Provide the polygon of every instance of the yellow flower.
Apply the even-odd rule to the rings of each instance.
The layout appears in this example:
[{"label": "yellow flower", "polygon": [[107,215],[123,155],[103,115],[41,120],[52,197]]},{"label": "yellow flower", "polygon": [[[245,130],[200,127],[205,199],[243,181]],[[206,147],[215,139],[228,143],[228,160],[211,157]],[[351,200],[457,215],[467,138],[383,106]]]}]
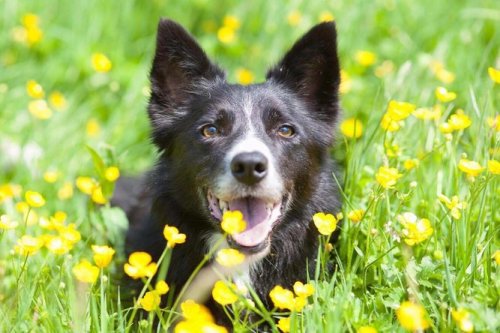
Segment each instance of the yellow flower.
[{"label": "yellow flower", "polygon": [[39,17],[35,14],[31,13],[27,13],[23,15],[21,21],[24,27],[28,28],[37,27],[39,24]]},{"label": "yellow flower", "polygon": [[48,183],[54,183],[58,180],[59,176],[59,172],[55,170],[48,170],[50,171],[46,171],[43,175],[44,180]]},{"label": "yellow flower", "polygon": [[97,72],[103,73],[108,72],[112,69],[112,64],[110,60],[107,56],[102,53],[93,53],[91,57],[91,62],[93,69]]},{"label": "yellow flower", "polygon": [[228,332],[226,328],[222,326],[219,326],[213,322],[201,321],[184,320],[177,323],[174,329],[174,333],[199,333],[197,332],[204,333],[226,333]]},{"label": "yellow flower", "polygon": [[290,12],[287,17],[288,24],[292,26],[296,26],[299,25],[302,19],[302,15],[301,14],[298,10],[293,10],[295,11]]},{"label": "yellow flower", "polygon": [[26,84],[26,90],[28,94],[31,98],[40,99],[41,99],[45,96],[43,88],[37,81],[33,80],[29,80]]},{"label": "yellow flower", "polygon": [[416,108],[416,106],[415,105],[410,103],[391,100],[388,105],[387,111],[386,111],[389,118],[395,121],[398,121],[406,119]]},{"label": "yellow flower", "polygon": [[226,267],[230,267],[235,266],[240,264],[244,261],[245,257],[246,256],[239,251],[235,249],[220,249],[217,254],[216,261],[221,265]]},{"label": "yellow flower", "polygon": [[489,67],[488,69],[488,73],[491,80],[496,83],[499,84],[500,82],[500,70],[498,70],[492,67]]},{"label": "yellow flower", "polygon": [[73,195],[73,186],[71,182],[65,182],[62,187],[58,190],[58,198],[61,200],[66,200],[72,197]]},{"label": "yellow flower", "polygon": [[470,313],[466,310],[462,308],[458,308],[460,309],[453,309],[452,308],[451,313],[453,320],[457,323],[459,327],[462,332],[473,332],[474,328],[472,321],[470,319]]},{"label": "yellow flower", "polygon": [[437,87],[435,90],[435,94],[437,99],[442,102],[446,103],[447,102],[453,101],[457,97],[456,93],[449,91],[444,87]]},{"label": "yellow flower", "polygon": [[197,303],[192,300],[185,300],[181,305],[182,316],[189,321],[193,321],[212,322],[215,320],[214,319],[208,308],[203,305]]},{"label": "yellow flower", "polygon": [[328,243],[325,245],[325,249],[328,253],[332,251],[334,247],[333,246],[331,243]]},{"label": "yellow flower", "polygon": [[376,179],[379,184],[386,189],[390,189],[394,187],[397,182],[397,180],[403,176],[403,175],[399,173],[398,169],[389,167],[381,166],[378,171],[376,175]]},{"label": "yellow flower", "polygon": [[411,170],[417,167],[419,164],[420,163],[418,159],[408,159],[404,161],[403,165],[406,170]]},{"label": "yellow flower", "polygon": [[315,289],[313,285],[309,283],[303,284],[302,282],[298,281],[292,286],[294,291],[297,296],[306,298],[314,294]]},{"label": "yellow flower", "polygon": [[352,79],[351,79],[349,74],[344,70],[341,69],[340,73],[341,75],[341,80],[339,88],[339,92],[342,94],[346,94],[348,92],[352,89]]},{"label": "yellow flower", "polygon": [[456,77],[454,73],[447,70],[443,68],[444,69],[441,69],[436,72],[436,76],[438,79],[440,81],[444,83],[449,84],[455,81],[455,77]]},{"label": "yellow flower", "polygon": [[81,236],[80,232],[76,229],[76,225],[74,224],[70,224],[67,226],[63,226],[58,228],[59,235],[64,239],[72,244],[74,244],[81,240]]},{"label": "yellow flower", "polygon": [[430,67],[437,79],[446,84],[448,84],[452,83],[455,79],[455,75],[454,73],[447,70],[441,62],[437,61],[433,61],[430,63]]},{"label": "yellow flower", "polygon": [[223,25],[229,28],[234,30],[238,30],[239,29],[241,25],[240,21],[236,16],[230,15],[226,15],[223,20]]},{"label": "yellow flower", "polygon": [[418,219],[416,215],[410,212],[406,212],[397,216],[397,220],[402,224],[404,228],[402,233],[405,239],[404,238],[405,243],[411,246],[422,242],[430,237],[433,233],[433,229],[428,219]]},{"label": "yellow flower", "polygon": [[39,21],[38,16],[33,14],[29,13],[23,16],[22,21],[23,27],[15,27],[12,31],[12,38],[16,41],[25,44],[30,47],[40,42],[43,36],[43,32],[38,25]]},{"label": "yellow flower", "polygon": [[38,27],[33,27],[31,28],[26,28],[26,41],[29,47],[30,46],[34,45],[41,41],[43,34],[42,30]]},{"label": "yellow flower", "polygon": [[444,134],[448,134],[453,132],[453,127],[447,122],[446,122],[439,125],[439,130]]},{"label": "yellow flower", "polygon": [[76,182],[76,187],[82,192],[88,195],[92,195],[92,193],[97,186],[98,186],[98,181],[90,177],[86,177],[80,176],[82,177],[77,177]]},{"label": "yellow flower", "polygon": [[331,214],[326,214],[322,212],[320,212],[313,215],[313,221],[316,227],[320,233],[327,236],[329,235],[334,231],[335,231],[337,226],[338,220],[336,217]]},{"label": "yellow flower", "polygon": [[0,185],[0,203],[4,200],[19,196],[22,191],[22,187],[20,185],[14,184],[2,184],[4,185]]},{"label": "yellow flower", "polygon": [[57,91],[55,91],[49,95],[49,101],[53,108],[59,111],[60,111],[66,108],[67,102],[64,96],[61,92]]},{"label": "yellow flower", "polygon": [[59,236],[49,236],[45,241],[45,245],[49,250],[51,252],[55,254],[61,255],[66,253],[70,251],[73,247],[73,244],[65,239]]},{"label": "yellow flower", "polygon": [[357,329],[356,333],[377,333],[377,331],[374,327],[368,326],[362,326]]},{"label": "yellow flower", "polygon": [[459,169],[463,172],[470,176],[474,177],[479,175],[484,169],[479,163],[471,160],[464,159],[460,159],[458,166]]},{"label": "yellow flower", "polygon": [[351,221],[355,223],[359,222],[363,219],[365,212],[363,209],[357,209],[349,212],[347,216]]},{"label": "yellow flower", "polygon": [[495,160],[489,160],[487,164],[488,166],[488,171],[491,173],[496,175],[500,175],[500,162]]},{"label": "yellow flower", "polygon": [[360,138],[363,133],[363,125],[359,119],[353,118],[348,118],[341,123],[340,128],[341,131],[343,135],[349,138]]},{"label": "yellow flower", "polygon": [[165,225],[163,233],[164,236],[167,241],[167,247],[172,248],[177,244],[181,244],[185,242],[186,238],[186,234],[179,233],[179,230],[175,227]]},{"label": "yellow flower", "polygon": [[246,85],[252,84],[254,80],[254,76],[253,73],[249,70],[245,68],[238,68],[236,72],[237,81],[239,84]]},{"label": "yellow flower", "polygon": [[459,200],[458,196],[454,196],[450,199],[444,195],[442,194],[438,194],[438,200],[445,204],[448,209],[450,209],[451,216],[455,219],[457,219],[457,220],[461,218],[461,210],[463,210],[467,207],[467,203],[463,201],[459,201]]},{"label": "yellow flower", "polygon": [[167,283],[165,281],[161,280],[162,281],[158,281],[155,286],[155,290],[159,295],[163,295],[167,293],[169,291],[169,287]]},{"label": "yellow flower", "polygon": [[301,312],[303,309],[307,304],[307,299],[304,297],[300,296],[293,298],[293,302],[292,305],[290,309],[292,311]]},{"label": "yellow flower", "polygon": [[448,124],[454,129],[452,130],[461,130],[466,128],[470,126],[472,122],[468,116],[463,113],[465,112],[461,109],[458,109],[456,113],[450,116],[448,120]]},{"label": "yellow flower", "polygon": [[454,73],[447,70],[443,68],[444,69],[439,69],[435,74],[438,79],[439,80],[444,83],[447,84],[448,84],[452,83],[455,79],[456,77]]},{"label": "yellow flower", "polygon": [[51,230],[55,230],[63,226],[64,222],[65,221],[60,221],[54,218],[55,217],[50,217],[49,219],[42,217],[40,217],[39,222],[40,227],[41,227],[44,229]]},{"label": "yellow flower", "polygon": [[125,263],[124,268],[125,273],[134,279],[145,277],[152,277],[156,273],[157,269],[157,264],[152,261],[152,257],[148,253],[144,252],[133,252],[129,257],[128,263]]},{"label": "yellow flower", "polygon": [[145,310],[149,312],[155,310],[159,308],[161,302],[161,298],[159,294],[155,291],[149,291],[145,293],[144,297],[139,300],[139,303],[141,307]]},{"label": "yellow flower", "polygon": [[287,318],[280,318],[278,322],[277,326],[282,332],[286,333],[290,332],[290,317],[285,317]]},{"label": "yellow flower", "polygon": [[7,230],[16,228],[18,226],[18,222],[17,222],[13,220],[8,216],[4,214],[5,215],[0,215],[0,229]]},{"label": "yellow flower", "polygon": [[25,235],[18,239],[17,244],[14,248],[15,251],[20,254],[24,256],[29,256],[34,254],[43,246],[43,242],[40,238],[34,237],[27,235]]},{"label": "yellow flower", "polygon": [[382,64],[376,67],[374,72],[377,77],[382,78],[393,72],[395,67],[393,62],[389,60],[386,60],[382,62]]},{"label": "yellow flower", "polygon": [[30,207],[26,202],[22,201],[16,203],[15,207],[18,212],[25,214],[29,211]]},{"label": "yellow flower", "polygon": [[389,132],[391,132],[398,131],[401,127],[401,126],[400,122],[393,120],[386,112],[383,117],[381,121],[381,127],[385,130]]},{"label": "yellow flower", "polygon": [[100,185],[97,186],[93,188],[91,196],[92,201],[93,201],[98,204],[102,204],[103,205],[107,203],[107,198],[103,195],[102,188]]},{"label": "yellow flower", "polygon": [[416,118],[424,120],[439,120],[442,114],[442,108],[441,104],[438,104],[430,108],[419,108],[414,111],[413,114]]},{"label": "yellow flower", "polygon": [[487,122],[488,126],[495,130],[495,131],[500,132],[500,115],[496,115],[495,117],[489,117],[487,118]]},{"label": "yellow flower", "polygon": [[104,245],[105,246],[92,245],[92,250],[94,254],[93,257],[95,263],[97,267],[102,268],[103,268],[107,267],[110,263],[115,253],[114,249],[108,246]]},{"label": "yellow flower", "polygon": [[217,36],[220,42],[227,44],[231,43],[235,40],[236,36],[235,30],[227,26],[223,26],[217,30]]},{"label": "yellow flower", "polygon": [[97,120],[95,119],[89,119],[86,125],[86,132],[87,136],[92,137],[93,137],[97,136],[100,132],[100,126]]},{"label": "yellow flower", "polygon": [[86,283],[93,283],[97,280],[99,273],[99,268],[93,265],[87,260],[83,259],[78,264],[73,267],[72,271],[76,278],[80,281]]},{"label": "yellow flower", "polygon": [[232,304],[238,300],[238,295],[233,292],[236,288],[237,287],[233,284],[229,284],[229,286],[223,281],[218,281],[216,282],[212,291],[212,295],[215,301],[223,306]]},{"label": "yellow flower", "polygon": [[281,285],[277,285],[270,291],[269,295],[275,307],[279,309],[287,309],[291,310],[293,306],[294,302],[294,297],[293,292],[280,286]]},{"label": "yellow flower", "polygon": [[67,214],[63,211],[56,211],[53,216],[56,221],[63,223],[67,218]]},{"label": "yellow flower", "polygon": [[377,61],[377,57],[375,53],[369,51],[363,50],[361,50],[356,52],[355,56],[355,60],[361,65],[365,67],[368,67],[372,65]]},{"label": "yellow flower", "polygon": [[37,208],[41,207],[45,205],[45,200],[43,196],[39,193],[34,191],[27,191],[25,194],[25,199],[29,206],[34,207],[32,208]]},{"label": "yellow flower", "polygon": [[44,120],[51,118],[52,114],[52,112],[48,106],[47,102],[45,100],[41,99],[37,99],[37,100],[30,101],[28,105],[28,111],[35,117],[39,119]]},{"label": "yellow flower", "polygon": [[243,218],[244,218],[243,214],[239,211],[235,211],[225,211],[222,218],[221,227],[225,232],[231,235],[235,234],[240,233],[246,229],[246,223]]},{"label": "yellow flower", "polygon": [[413,303],[409,301],[404,301],[396,311],[396,316],[402,327],[410,331],[423,330],[429,327],[430,325],[426,318],[426,313],[424,308],[420,305]]},{"label": "yellow flower", "polygon": [[500,265],[500,250],[496,250],[493,256],[494,259],[497,265]]},{"label": "yellow flower", "polygon": [[398,144],[390,144],[386,142],[384,145],[385,151],[388,157],[396,157],[400,155],[401,151],[401,149]]},{"label": "yellow flower", "polygon": [[114,166],[110,166],[105,169],[104,175],[106,180],[110,182],[115,182],[120,176],[120,171],[118,167]]},{"label": "yellow flower", "polygon": [[334,21],[335,19],[334,15],[331,12],[327,11],[322,11],[319,16],[319,21],[322,22],[327,22]]}]

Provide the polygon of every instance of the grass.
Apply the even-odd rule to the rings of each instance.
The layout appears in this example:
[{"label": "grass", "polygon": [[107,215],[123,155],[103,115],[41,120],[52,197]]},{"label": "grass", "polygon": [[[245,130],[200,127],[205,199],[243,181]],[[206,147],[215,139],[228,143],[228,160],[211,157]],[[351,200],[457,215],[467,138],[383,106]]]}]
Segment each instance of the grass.
[{"label": "grass", "polygon": [[[354,332],[367,325],[381,332],[405,331],[394,312],[407,299],[424,306],[430,332],[460,331],[460,323],[452,318],[451,309],[465,308],[476,331],[494,332],[500,330],[499,301],[500,284],[498,264],[493,258],[499,249],[500,177],[485,169],[476,177],[469,177],[457,167],[462,157],[487,165],[488,160],[500,160],[500,133],[489,126],[486,120],[499,115],[500,87],[488,77],[488,67],[500,68],[500,9],[494,0],[432,1],[362,1],[310,2],[254,1],[250,2],[193,0],[189,2],[133,1],[29,1],[1,0],[0,18],[0,213],[19,222],[18,228],[0,231],[0,332],[128,331],[153,331],[147,321],[139,327],[126,327],[133,310],[120,303],[113,277],[123,272],[123,233],[127,224],[119,209],[94,205],[89,197],[75,188],[73,197],[61,200],[57,193],[66,181],[73,184],[77,176],[90,176],[100,180],[105,197],[111,195],[113,184],[104,180],[103,166],[118,165],[123,174],[135,174],[149,169],[156,154],[148,138],[149,129],[145,110],[148,90],[147,75],[154,48],[154,38],[157,19],[165,15],[182,23],[194,33],[210,56],[228,70],[230,80],[237,81],[240,66],[251,71],[258,82],[263,79],[265,70],[326,11],[332,13],[337,21],[340,58],[347,77],[341,100],[345,118],[356,117],[365,126],[360,139],[349,139],[340,133],[332,153],[342,166],[344,224],[336,249],[329,253],[320,253],[322,263],[336,262],[338,269],[330,275],[319,269],[315,292],[302,314],[293,314],[292,331],[315,332]],[[30,256],[22,256],[13,249],[22,235],[57,235],[57,231],[43,228],[43,220],[58,211],[67,212],[67,223],[75,223],[82,237],[67,254],[57,255],[45,248]],[[390,100],[405,101],[420,107],[442,106],[442,115],[436,120],[422,120],[409,115],[400,131],[387,132],[379,126]],[[101,271],[98,281],[92,286],[75,281],[72,269],[82,258],[92,260],[91,244],[110,244],[117,252],[110,266]],[[61,91],[68,105],[47,120],[39,120],[28,112],[29,97],[25,87],[28,80],[36,80],[46,92]],[[398,217],[407,211],[429,220],[434,232],[426,239],[410,247]],[[43,36],[39,43],[27,46],[20,35],[21,19],[28,11],[38,15]],[[460,107],[471,120],[470,127],[445,135],[438,128]],[[235,15],[241,24],[232,43],[226,44],[218,40],[217,31],[226,15]],[[376,180],[377,169],[384,165],[394,167],[403,175],[392,189],[384,189]],[[42,193],[47,202],[43,207],[30,209],[28,214],[16,210],[28,189]],[[114,65],[108,73],[96,73],[91,66],[91,54],[102,51]],[[456,196],[467,205],[457,220],[437,195]],[[443,83],[432,70],[435,60],[456,76],[453,82]],[[378,57],[373,65],[363,66],[355,59],[358,50],[372,51]],[[441,85],[457,94],[455,101],[439,103],[434,90]],[[356,224],[346,216],[354,209],[366,210],[363,219]],[[48,170],[59,172],[55,184],[45,181],[43,175]],[[301,14],[296,26],[290,26],[288,15],[294,10]],[[418,159],[418,166],[408,171],[403,165],[407,159]],[[247,331],[250,324],[235,320],[236,330]]]}]

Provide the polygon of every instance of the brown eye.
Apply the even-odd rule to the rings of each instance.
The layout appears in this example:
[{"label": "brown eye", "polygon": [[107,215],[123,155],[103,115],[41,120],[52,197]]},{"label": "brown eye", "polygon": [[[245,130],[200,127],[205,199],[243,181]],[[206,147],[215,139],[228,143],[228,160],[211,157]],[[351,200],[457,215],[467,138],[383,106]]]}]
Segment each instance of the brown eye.
[{"label": "brown eye", "polygon": [[215,136],[219,134],[219,130],[218,129],[215,125],[210,124],[202,127],[201,132],[204,137],[209,138],[215,137]]},{"label": "brown eye", "polygon": [[288,125],[283,125],[279,127],[278,132],[279,135],[285,138],[289,138],[293,136],[294,136],[295,132],[294,128],[292,126]]}]

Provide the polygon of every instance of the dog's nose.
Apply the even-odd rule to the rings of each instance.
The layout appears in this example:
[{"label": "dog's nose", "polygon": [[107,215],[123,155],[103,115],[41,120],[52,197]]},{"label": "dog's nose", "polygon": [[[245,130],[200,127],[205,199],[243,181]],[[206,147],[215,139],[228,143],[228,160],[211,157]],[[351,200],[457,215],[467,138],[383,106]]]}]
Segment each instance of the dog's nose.
[{"label": "dog's nose", "polygon": [[240,153],[235,156],[234,157],[231,162],[231,170],[233,175],[238,181],[247,185],[253,185],[259,182],[265,177],[267,173],[268,161],[266,157],[262,154],[258,152],[247,152],[245,153]]}]

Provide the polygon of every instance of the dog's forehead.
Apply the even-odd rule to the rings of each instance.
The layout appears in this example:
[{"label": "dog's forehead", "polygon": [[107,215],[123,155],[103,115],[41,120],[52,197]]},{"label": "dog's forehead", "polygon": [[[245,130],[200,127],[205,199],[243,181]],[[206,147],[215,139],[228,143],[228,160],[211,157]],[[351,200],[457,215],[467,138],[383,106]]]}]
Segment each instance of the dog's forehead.
[{"label": "dog's forehead", "polygon": [[217,109],[223,109],[234,113],[237,117],[256,118],[255,116],[261,115],[263,111],[287,109],[287,104],[286,93],[278,88],[272,86],[265,83],[264,83],[245,86],[239,85],[227,85],[220,87],[218,93],[213,95],[215,96],[214,102]]}]

